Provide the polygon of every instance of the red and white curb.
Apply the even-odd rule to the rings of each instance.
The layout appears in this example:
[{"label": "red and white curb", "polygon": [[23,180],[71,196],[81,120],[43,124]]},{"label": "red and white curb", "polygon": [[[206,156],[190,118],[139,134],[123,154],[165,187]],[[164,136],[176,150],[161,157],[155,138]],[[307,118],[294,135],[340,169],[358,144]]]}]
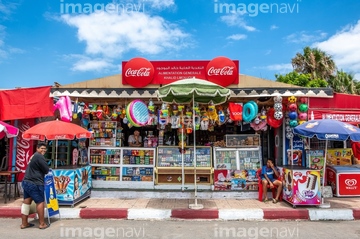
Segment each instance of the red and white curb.
[{"label": "red and white curb", "polygon": [[[315,221],[332,220],[337,221],[360,220],[360,209],[250,209],[202,209],[198,210],[188,209],[138,209],[116,208],[60,208],[60,217],[64,219],[74,219],[78,218],[85,219],[117,219],[140,220],[152,220],[191,219],[218,220],[243,220],[247,221],[260,220],[306,220]],[[0,218],[21,218],[20,207],[2,207],[0,210]]]}]

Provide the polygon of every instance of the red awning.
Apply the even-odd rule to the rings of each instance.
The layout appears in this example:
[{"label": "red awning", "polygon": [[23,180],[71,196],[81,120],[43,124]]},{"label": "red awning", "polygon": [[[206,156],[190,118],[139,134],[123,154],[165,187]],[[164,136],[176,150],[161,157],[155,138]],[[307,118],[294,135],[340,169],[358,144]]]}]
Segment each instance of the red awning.
[{"label": "red awning", "polygon": [[50,92],[51,86],[45,86],[47,87],[24,88],[12,90],[6,90],[0,91],[0,120],[7,120],[24,119],[53,116],[52,105],[53,107],[53,100],[50,96]]},{"label": "red awning", "polygon": [[333,98],[310,98],[309,103],[309,119],[312,111],[315,119],[332,119],[353,124],[360,124],[360,95],[354,95],[335,93]]}]

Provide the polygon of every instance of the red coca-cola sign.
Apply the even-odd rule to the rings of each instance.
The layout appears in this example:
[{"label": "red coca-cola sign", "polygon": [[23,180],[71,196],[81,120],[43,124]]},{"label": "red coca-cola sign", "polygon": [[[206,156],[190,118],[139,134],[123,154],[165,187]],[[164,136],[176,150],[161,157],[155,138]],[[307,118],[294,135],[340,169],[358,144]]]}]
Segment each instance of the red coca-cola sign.
[{"label": "red coca-cola sign", "polygon": [[212,82],[220,85],[225,87],[233,83],[238,76],[238,70],[234,62],[228,58],[224,57],[217,57],[215,58],[209,62],[206,68],[207,75],[207,79]]},{"label": "red coca-cola sign", "polygon": [[123,81],[132,86],[138,88],[140,88],[150,84],[154,76],[154,68],[151,62],[150,62],[144,58],[137,57],[139,58],[134,58],[127,62],[123,67]]},{"label": "red coca-cola sign", "polygon": [[16,170],[21,171],[21,172],[18,179],[21,182],[23,178],[30,158],[34,152],[33,151],[33,141],[29,141],[22,138],[22,136],[23,132],[35,125],[34,124],[34,119],[22,119],[24,120],[19,120],[18,129],[19,127],[19,133],[17,137],[16,152],[16,163],[15,161]]}]

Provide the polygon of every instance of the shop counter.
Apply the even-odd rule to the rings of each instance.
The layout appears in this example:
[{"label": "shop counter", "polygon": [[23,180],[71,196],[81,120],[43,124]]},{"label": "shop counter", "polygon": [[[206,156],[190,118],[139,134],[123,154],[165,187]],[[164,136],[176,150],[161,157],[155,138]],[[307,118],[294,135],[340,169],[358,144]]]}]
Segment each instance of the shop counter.
[{"label": "shop counter", "polygon": [[321,205],[321,196],[320,173],[320,169],[312,169],[299,166],[283,166],[281,171],[283,183],[283,200],[288,202],[295,207],[299,205]]},{"label": "shop counter", "polygon": [[57,197],[59,205],[69,205],[73,206],[77,203],[89,197],[90,197],[92,184],[91,173],[91,165],[85,166],[63,166],[59,168],[53,169],[54,181]]},{"label": "shop counter", "polygon": [[352,166],[327,166],[326,171],[326,179],[327,185],[331,186],[333,193],[333,195],[339,197],[360,196],[360,168]]}]

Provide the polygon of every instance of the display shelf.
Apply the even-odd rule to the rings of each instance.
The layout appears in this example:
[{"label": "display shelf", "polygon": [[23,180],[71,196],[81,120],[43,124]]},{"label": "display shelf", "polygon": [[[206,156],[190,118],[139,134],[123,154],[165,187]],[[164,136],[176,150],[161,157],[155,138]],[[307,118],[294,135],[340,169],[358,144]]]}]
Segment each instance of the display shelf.
[{"label": "display shelf", "polygon": [[248,149],[240,149],[238,150],[240,165],[240,169],[244,169],[247,170],[251,169],[256,170],[260,168],[261,168],[261,152],[259,148],[250,148]]},{"label": "display shelf", "polygon": [[112,148],[113,149],[95,148],[89,148],[90,162],[92,164],[119,164],[121,159],[121,150]]},{"label": "display shelf", "polygon": [[124,165],[154,165],[154,156],[155,152],[154,149],[143,149],[139,150],[138,148],[127,148],[123,150],[122,163]]},{"label": "display shelf", "polygon": [[102,166],[92,165],[92,176],[93,180],[112,181],[119,181],[120,177],[120,168],[118,167],[106,167]]},{"label": "display shelf", "polygon": [[249,148],[214,148],[214,190],[257,190],[257,185],[256,170],[262,167],[261,158],[261,147],[251,147]]},{"label": "display shelf", "polygon": [[231,134],[229,135],[225,135],[226,147],[237,147],[235,148],[241,147],[245,148],[252,147],[258,147],[261,145],[260,140],[260,135],[256,134],[249,134],[237,135]]},{"label": "display shelf", "polygon": [[108,146],[112,147],[116,146],[116,142],[117,142],[116,138],[117,134],[117,122],[111,121],[91,121],[90,126],[93,130],[93,136],[90,140],[89,142],[89,146]]},{"label": "display shelf", "polygon": [[122,181],[153,181],[154,173],[154,169],[150,167],[130,167],[124,166],[122,169]]},{"label": "display shelf", "polygon": [[235,170],[239,168],[238,164],[237,155],[237,151],[236,149],[220,148],[214,147],[214,169],[231,169]]},{"label": "display shelf", "polygon": [[138,184],[143,182],[148,184],[150,182],[153,186],[154,180],[154,157],[156,150],[155,148],[151,148],[109,147],[101,147],[97,146],[95,147],[89,147],[88,151],[89,151],[90,162],[93,169],[93,176],[94,182],[99,181],[115,181],[119,184],[106,184],[106,182],[102,183],[95,183],[93,187],[119,187],[117,188],[126,187],[132,187],[131,182]]},{"label": "display shelf", "polygon": [[[195,180],[195,169],[193,160],[194,156],[193,147],[185,147],[185,153],[181,154],[178,147],[166,146],[159,146],[158,148],[156,174],[156,184],[182,184],[183,180],[185,184],[193,184]],[[197,182],[200,184],[208,185],[212,184],[212,152],[211,147],[203,146],[197,146],[196,149],[197,164],[196,165],[196,172]],[[184,178],[183,177],[182,170],[184,170]],[[182,167],[183,164],[184,169]]]}]

